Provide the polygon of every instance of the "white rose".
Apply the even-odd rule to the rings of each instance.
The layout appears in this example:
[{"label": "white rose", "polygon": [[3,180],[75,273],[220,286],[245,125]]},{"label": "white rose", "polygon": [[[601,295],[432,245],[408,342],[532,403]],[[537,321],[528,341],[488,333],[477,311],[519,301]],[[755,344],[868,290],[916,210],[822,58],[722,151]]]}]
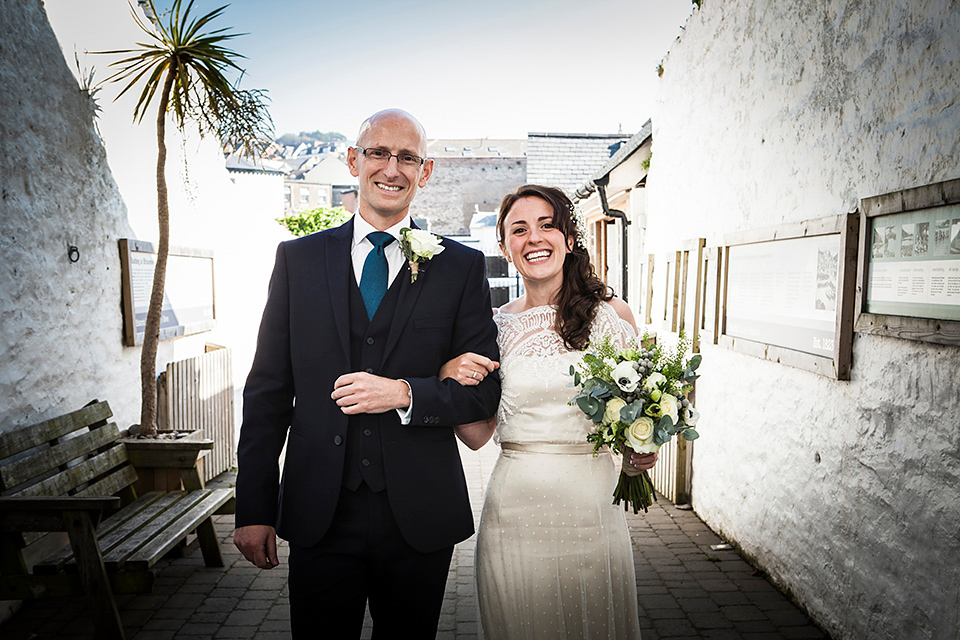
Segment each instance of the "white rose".
[{"label": "white rose", "polygon": [[617,365],[613,370],[611,375],[613,379],[620,388],[622,390],[628,393],[635,391],[640,381],[640,377],[634,368],[632,362],[628,361],[624,361]]},{"label": "white rose", "polygon": [[627,444],[637,453],[650,453],[658,451],[660,447],[653,443],[654,422],[651,418],[643,416],[637,419],[626,429],[624,433]]},{"label": "white rose", "polygon": [[429,259],[442,252],[445,248],[441,245],[440,238],[427,231],[419,229],[411,229],[407,234],[407,239],[414,254],[424,258]]},{"label": "white rose", "polygon": [[677,398],[672,395],[663,393],[659,401],[662,413],[662,415],[669,415],[675,425],[679,422],[679,404]]},{"label": "white rose", "polygon": [[686,425],[690,427],[694,427],[697,423],[699,419],[700,415],[698,411],[692,406],[688,406],[684,411],[684,421]]},{"label": "white rose", "polygon": [[666,377],[662,374],[658,372],[652,372],[646,379],[643,384],[644,388],[649,391],[657,388],[661,384],[666,381]]},{"label": "white rose", "polygon": [[620,421],[620,410],[626,406],[626,402],[618,397],[613,397],[607,402],[603,419],[603,424],[612,424]]}]

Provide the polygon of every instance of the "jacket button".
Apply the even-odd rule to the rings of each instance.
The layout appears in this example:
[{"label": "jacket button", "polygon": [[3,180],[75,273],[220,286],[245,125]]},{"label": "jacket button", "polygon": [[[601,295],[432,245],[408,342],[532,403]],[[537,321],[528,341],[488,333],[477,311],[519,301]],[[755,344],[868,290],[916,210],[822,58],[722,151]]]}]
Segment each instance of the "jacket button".
[{"label": "jacket button", "polygon": [[365,340],[368,345],[372,345],[375,344],[375,340],[373,337],[369,337]]},{"label": "jacket button", "polygon": [[334,439],[334,443],[335,445],[339,445],[342,443],[342,439],[340,435],[336,435]]},{"label": "jacket button", "polygon": [[371,464],[369,459],[362,459],[361,464],[366,467],[369,467],[370,465]]},{"label": "jacket button", "polygon": [[366,367],[365,372],[369,374],[374,374],[375,372],[373,368],[367,368]]},{"label": "jacket button", "polygon": [[364,429],[363,434],[366,436],[370,436],[372,435],[372,431],[369,429]]}]

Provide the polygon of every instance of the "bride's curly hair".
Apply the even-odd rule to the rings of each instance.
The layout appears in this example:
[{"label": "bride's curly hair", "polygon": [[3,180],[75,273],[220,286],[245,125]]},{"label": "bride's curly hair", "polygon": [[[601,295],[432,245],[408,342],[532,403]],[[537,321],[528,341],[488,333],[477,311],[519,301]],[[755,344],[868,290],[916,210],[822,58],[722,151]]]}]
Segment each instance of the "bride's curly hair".
[{"label": "bride's curly hair", "polygon": [[534,197],[545,201],[554,211],[553,223],[564,235],[572,249],[566,256],[563,265],[563,280],[557,300],[556,330],[568,349],[579,350],[586,348],[590,335],[590,328],[600,301],[608,301],[614,297],[613,290],[599,279],[590,260],[589,254],[578,234],[577,224],[573,216],[574,205],[564,192],[558,188],[530,184],[519,187],[515,192],[506,195],[501,202],[497,223],[497,234],[500,245],[504,248],[505,220],[512,206],[522,198]]}]

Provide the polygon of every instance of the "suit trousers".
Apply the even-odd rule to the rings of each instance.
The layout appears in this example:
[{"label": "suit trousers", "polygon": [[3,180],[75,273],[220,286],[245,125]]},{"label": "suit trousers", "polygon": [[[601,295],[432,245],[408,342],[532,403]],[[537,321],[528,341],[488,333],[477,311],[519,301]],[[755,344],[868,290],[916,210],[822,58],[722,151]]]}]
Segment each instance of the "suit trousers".
[{"label": "suit trousers", "polygon": [[355,492],[342,488],[332,525],[322,540],[313,547],[305,548],[290,544],[289,579],[291,626],[294,639],[321,638],[357,640],[360,636],[368,598],[373,624],[373,640],[388,640],[393,638],[434,640],[436,634],[453,546],[429,553],[420,553],[408,545],[398,529],[385,491],[373,493],[364,482]]}]

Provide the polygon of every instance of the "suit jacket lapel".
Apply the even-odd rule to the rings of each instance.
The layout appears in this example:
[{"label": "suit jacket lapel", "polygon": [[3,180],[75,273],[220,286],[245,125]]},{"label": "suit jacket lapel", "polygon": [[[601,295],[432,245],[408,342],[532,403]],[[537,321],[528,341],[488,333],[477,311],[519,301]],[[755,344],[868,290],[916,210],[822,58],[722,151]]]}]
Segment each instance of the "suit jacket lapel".
[{"label": "suit jacket lapel", "polygon": [[423,279],[426,274],[421,270],[416,283],[411,283],[409,265],[405,262],[397,277],[401,279],[399,297],[388,335],[387,341],[383,355],[384,363],[395,346],[416,304],[417,300],[424,285]]},{"label": "suit jacket lapel", "polygon": [[353,238],[354,222],[352,218],[331,233],[326,254],[328,284],[331,297],[330,301],[337,330],[344,353],[348,363],[350,358],[349,299],[349,283],[351,259],[351,246]]}]

